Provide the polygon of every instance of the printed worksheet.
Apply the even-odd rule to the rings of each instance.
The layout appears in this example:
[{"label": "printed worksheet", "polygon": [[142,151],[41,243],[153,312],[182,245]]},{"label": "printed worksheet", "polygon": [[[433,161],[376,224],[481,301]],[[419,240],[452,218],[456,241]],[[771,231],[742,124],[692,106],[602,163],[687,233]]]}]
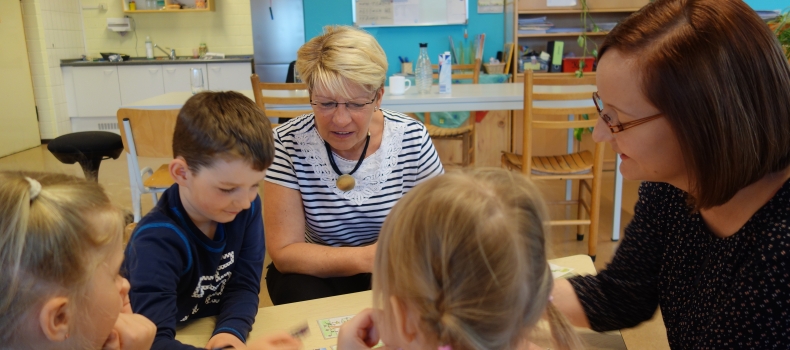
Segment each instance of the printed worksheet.
[{"label": "printed worksheet", "polygon": [[351,319],[355,315],[345,316],[318,320],[319,328],[325,340],[326,339],[337,338],[340,327],[342,324]]}]

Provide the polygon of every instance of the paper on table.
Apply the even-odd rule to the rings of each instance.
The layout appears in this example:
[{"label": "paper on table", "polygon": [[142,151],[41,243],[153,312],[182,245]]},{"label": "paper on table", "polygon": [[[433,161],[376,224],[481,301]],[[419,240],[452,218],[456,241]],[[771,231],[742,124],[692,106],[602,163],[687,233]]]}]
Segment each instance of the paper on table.
[{"label": "paper on table", "polygon": [[576,6],[577,4],[577,0],[547,0],[547,6],[552,7],[557,7]]},{"label": "paper on table", "polygon": [[351,319],[354,315],[344,316],[318,320],[319,328],[325,340],[326,339],[337,338],[339,332],[340,326],[347,321]]},{"label": "paper on table", "polygon": [[573,271],[573,268],[564,267],[550,263],[549,263],[552,274],[554,279],[559,278]]}]

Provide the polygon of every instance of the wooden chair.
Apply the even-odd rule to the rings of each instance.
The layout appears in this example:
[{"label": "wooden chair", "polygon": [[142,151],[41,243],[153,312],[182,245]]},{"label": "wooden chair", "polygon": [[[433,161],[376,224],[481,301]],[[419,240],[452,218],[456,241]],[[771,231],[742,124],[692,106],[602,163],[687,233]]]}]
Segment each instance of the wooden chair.
[{"label": "wooden chair", "polygon": [[173,158],[172,149],[173,135],[177,117],[179,110],[157,110],[119,109],[117,115],[118,123],[126,156],[129,175],[134,217],[134,223],[139,222],[142,215],[141,200],[142,194],[151,193],[155,204],[158,200],[157,194],[162,192],[171,186],[174,182],[169,173],[168,164],[163,164],[154,171],[150,167],[140,168],[137,157]]},{"label": "wooden chair", "polygon": [[[295,96],[295,90],[306,90],[307,86],[303,83],[267,83],[261,82],[257,74],[251,74],[251,82],[256,104],[264,111],[266,117],[273,118],[285,119],[289,119],[313,112],[309,107],[310,99],[308,96]],[[268,105],[307,105],[308,109],[290,109],[286,110],[278,109],[274,110],[265,108]],[[263,90],[272,91],[278,91],[270,95],[264,95]],[[273,123],[272,127],[276,127],[280,123]]]},{"label": "wooden chair", "polygon": [[[431,138],[460,140],[462,143],[462,166],[467,166],[473,164],[475,160],[476,140],[475,133],[476,113],[471,110],[466,125],[455,128],[444,128],[437,126],[431,124],[431,118],[429,112],[424,113],[424,124]],[[481,60],[477,58],[473,64],[456,64],[452,65],[452,80],[467,79],[471,79],[474,84],[478,84],[479,80]],[[433,78],[438,80],[438,73],[434,73]],[[438,65],[433,65],[434,71],[438,70]]]},{"label": "wooden chair", "polygon": [[[552,220],[551,225],[577,226],[577,239],[582,240],[581,226],[589,224],[588,253],[594,260],[596,252],[600,210],[601,180],[604,149],[604,143],[596,143],[593,153],[586,151],[550,156],[532,156],[532,134],[537,129],[569,129],[594,127],[598,118],[597,111],[591,101],[588,107],[549,107],[553,104],[557,105],[557,101],[586,100],[591,99],[591,92],[555,93],[537,93],[532,90],[535,85],[567,86],[572,85],[595,85],[595,73],[585,73],[583,78],[577,78],[572,74],[535,74],[531,71],[526,71],[524,78],[523,141],[521,154],[504,152],[501,159],[503,167],[519,170],[530,179],[563,180],[580,180],[578,200],[559,202],[565,205],[578,204],[577,220]],[[536,120],[535,116],[566,117],[570,115],[576,115],[575,121],[556,121]],[[590,201],[585,201],[582,195],[585,189],[590,192]],[[586,210],[589,219],[582,219],[582,207]],[[589,120],[580,119],[582,114],[589,114]]]}]

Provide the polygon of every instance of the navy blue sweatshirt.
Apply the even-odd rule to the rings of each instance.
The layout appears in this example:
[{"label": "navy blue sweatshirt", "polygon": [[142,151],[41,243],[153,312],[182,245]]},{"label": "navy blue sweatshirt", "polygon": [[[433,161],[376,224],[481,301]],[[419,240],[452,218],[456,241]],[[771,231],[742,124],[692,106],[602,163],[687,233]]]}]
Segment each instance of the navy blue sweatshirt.
[{"label": "navy blue sweatshirt", "polygon": [[241,211],[232,222],[217,225],[214,240],[210,239],[198,229],[190,219],[180,200],[178,184],[165,191],[155,207],[138,224],[125,250],[125,258],[122,269],[131,283],[130,298],[133,311],[145,316],[157,325],[157,333],[152,349],[197,349],[191,346],[184,345],[174,339],[176,325],[189,320],[210,316],[218,316],[213,334],[229,333],[245,341],[254,321],[258,308],[261,275],[265,251],[260,197],[256,197],[249,209]]}]

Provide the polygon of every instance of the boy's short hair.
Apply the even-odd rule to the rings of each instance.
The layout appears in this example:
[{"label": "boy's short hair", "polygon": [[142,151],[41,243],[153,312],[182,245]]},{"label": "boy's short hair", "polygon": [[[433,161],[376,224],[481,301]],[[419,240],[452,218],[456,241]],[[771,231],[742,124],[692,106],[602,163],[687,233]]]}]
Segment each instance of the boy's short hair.
[{"label": "boy's short hair", "polygon": [[178,115],[173,138],[173,156],[184,158],[191,172],[197,173],[202,168],[211,166],[218,156],[234,159],[241,158],[249,163],[254,170],[262,171],[270,166],[274,158],[273,134],[270,122],[261,109],[250,99],[238,92],[227,91],[223,92],[202,92],[191,97],[184,105]]}]

